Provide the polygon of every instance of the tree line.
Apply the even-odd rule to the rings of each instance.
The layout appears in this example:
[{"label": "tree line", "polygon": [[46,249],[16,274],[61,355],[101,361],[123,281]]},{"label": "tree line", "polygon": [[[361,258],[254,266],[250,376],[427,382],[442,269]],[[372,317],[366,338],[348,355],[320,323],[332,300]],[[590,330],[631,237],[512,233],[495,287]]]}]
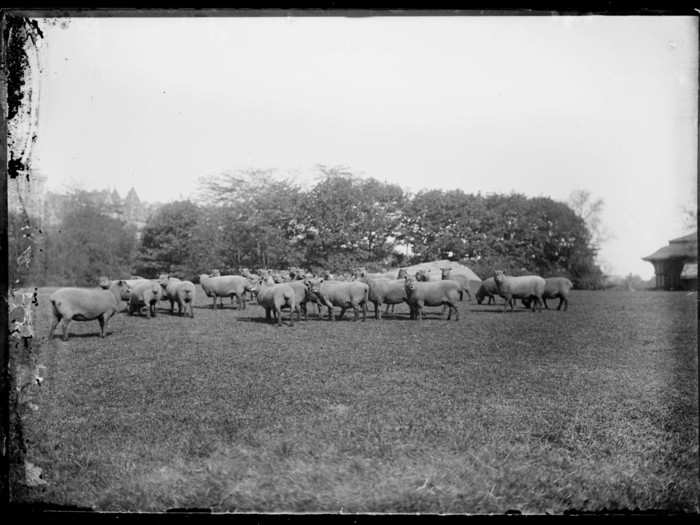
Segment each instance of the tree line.
[{"label": "tree line", "polygon": [[589,225],[568,204],[545,197],[530,197],[520,194],[469,194],[459,190],[424,190],[412,195],[397,185],[357,176],[346,168],[319,166],[316,183],[305,189],[290,179],[260,169],[226,174],[201,179],[199,193],[191,199],[165,204],[152,214],[138,236],[135,226],[107,215],[79,191],[73,193],[67,210],[56,226],[38,225],[33,218],[10,212],[9,228],[10,254],[10,282],[26,285],[93,285],[97,275],[156,277],[161,272],[191,279],[214,268],[233,273],[240,268],[284,268],[295,266],[315,271],[345,272],[362,265],[371,271],[439,259],[458,260],[486,279],[496,267],[513,274],[567,275],[579,288],[595,288],[601,285],[602,272],[595,262],[597,247]]}]

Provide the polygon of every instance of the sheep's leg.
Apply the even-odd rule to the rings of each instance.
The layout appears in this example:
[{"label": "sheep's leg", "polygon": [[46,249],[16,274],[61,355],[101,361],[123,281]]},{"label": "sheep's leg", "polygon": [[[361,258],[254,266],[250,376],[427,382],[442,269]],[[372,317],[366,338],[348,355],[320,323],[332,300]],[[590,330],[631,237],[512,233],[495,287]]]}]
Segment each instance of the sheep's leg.
[{"label": "sheep's leg", "polygon": [[282,325],[282,311],[280,306],[275,304],[274,313],[277,320],[277,325],[280,326]]},{"label": "sheep's leg", "polygon": [[335,316],[333,314],[332,309],[333,309],[332,305],[327,304],[328,312],[328,319],[331,320],[335,320]]},{"label": "sheep's leg", "polygon": [[342,320],[344,316],[345,310],[346,312],[346,307],[342,305],[340,313],[337,317],[336,320]]},{"label": "sheep's leg", "polygon": [[213,302],[211,308],[214,309],[216,308],[216,302],[217,298],[215,294],[211,297],[213,297]]},{"label": "sheep's leg", "polygon": [[534,297],[532,312],[536,312],[534,311],[539,311],[541,312],[543,310],[542,305],[543,299],[537,296]]},{"label": "sheep's leg", "polygon": [[458,321],[459,317],[459,315],[457,307],[455,303],[451,302],[452,303],[448,303],[449,307],[449,312],[447,320],[450,320],[453,309],[454,310],[455,316],[455,321]]},{"label": "sheep's leg", "polygon": [[71,321],[68,317],[64,317],[62,321],[62,330],[63,334],[62,335],[62,339],[67,342],[68,336],[68,328]]},{"label": "sheep's leg", "polygon": [[[293,315],[295,310],[297,310],[298,312],[297,307],[296,307],[290,304],[289,305],[289,325],[290,327],[294,326]],[[281,308],[280,311],[281,313]]]},{"label": "sheep's leg", "polygon": [[543,297],[542,300],[544,304],[544,308],[547,309],[549,309],[547,303],[546,298]]},{"label": "sheep's leg", "polygon": [[247,305],[246,302],[245,292],[243,292],[245,293],[238,297],[239,301],[239,308],[243,310],[245,310]]},{"label": "sheep's leg", "polygon": [[100,337],[104,338],[105,336],[105,329],[104,331],[105,326],[105,322],[104,315],[100,315],[97,319],[100,327]]},{"label": "sheep's leg", "polygon": [[560,310],[562,307],[562,303],[564,306],[564,311],[566,311],[568,306],[568,299],[563,296],[560,296],[560,301],[559,305],[557,309]]},{"label": "sheep's leg", "polygon": [[61,319],[61,316],[54,311],[52,318],[52,322],[48,336],[48,339],[51,339],[53,335],[55,329]]},{"label": "sheep's leg", "polygon": [[174,301],[171,299],[169,299],[170,305],[170,313],[173,314],[174,312]]},{"label": "sheep's leg", "polygon": [[381,316],[380,305],[378,301],[372,301],[372,302],[374,306],[374,311],[376,321],[381,319]]}]

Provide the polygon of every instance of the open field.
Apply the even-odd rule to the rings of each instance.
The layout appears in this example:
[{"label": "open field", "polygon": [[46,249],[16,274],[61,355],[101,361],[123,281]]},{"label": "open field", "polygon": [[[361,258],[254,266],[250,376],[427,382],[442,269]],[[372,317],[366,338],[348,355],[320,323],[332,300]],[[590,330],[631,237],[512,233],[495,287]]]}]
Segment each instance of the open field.
[{"label": "open field", "polygon": [[568,311],[500,313],[502,306],[461,303],[459,322],[441,320],[435,307],[424,322],[409,321],[403,304],[396,319],[352,323],[351,311],[339,323],[313,319],[281,328],[264,322],[264,311],[254,303],[245,310],[211,310],[200,289],[194,320],[162,313],[153,319],[117,315],[109,324],[108,337],[100,340],[97,322],[72,323],[70,341],[48,341],[47,292],[41,292],[35,348],[47,370],[44,384],[33,389],[32,400],[39,409],[22,413],[28,460],[43,469],[46,486],[31,488],[14,484],[11,500],[85,506],[103,510],[157,510],[204,507],[219,511],[436,512],[500,513],[512,509],[532,513],[611,509],[698,510],[698,424],[697,295],[680,292],[572,292]]}]

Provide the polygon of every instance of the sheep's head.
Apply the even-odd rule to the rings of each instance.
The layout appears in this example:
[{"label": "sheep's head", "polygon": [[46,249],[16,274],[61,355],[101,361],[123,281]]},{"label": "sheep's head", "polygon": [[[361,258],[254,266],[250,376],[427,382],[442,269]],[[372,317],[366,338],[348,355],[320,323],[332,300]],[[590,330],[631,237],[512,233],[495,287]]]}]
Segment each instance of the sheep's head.
[{"label": "sheep's head", "polygon": [[404,268],[400,268],[397,277],[397,279],[405,279],[408,275],[408,273],[406,269]]},{"label": "sheep's head", "polygon": [[324,281],[323,277],[318,279],[309,279],[305,280],[307,288],[311,294],[316,295],[320,294],[320,289],[322,284]]},{"label": "sheep's head", "polygon": [[496,283],[500,285],[500,283],[504,282],[506,278],[505,272],[501,270],[496,270],[494,274],[494,279]]},{"label": "sheep's head", "polygon": [[421,281],[427,281],[429,280],[428,271],[421,269],[416,272],[415,276],[416,280]]},{"label": "sheep's head", "polygon": [[449,279],[449,277],[451,272],[451,268],[447,267],[448,268],[441,268],[441,272],[443,280],[444,279]]},{"label": "sheep's head", "polygon": [[410,294],[412,292],[417,288],[417,284],[416,279],[407,275],[406,275],[404,279],[405,281],[405,287],[406,291]]}]

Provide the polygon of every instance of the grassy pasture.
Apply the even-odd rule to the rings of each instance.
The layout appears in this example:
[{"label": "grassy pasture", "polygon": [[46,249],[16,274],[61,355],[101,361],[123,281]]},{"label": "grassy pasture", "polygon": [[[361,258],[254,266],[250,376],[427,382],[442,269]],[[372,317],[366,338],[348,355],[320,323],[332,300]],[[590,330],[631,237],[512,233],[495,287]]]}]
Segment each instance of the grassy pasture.
[{"label": "grassy pasture", "polygon": [[97,322],[72,323],[70,341],[48,340],[47,291],[42,291],[37,322],[39,362],[47,366],[46,380],[30,394],[38,409],[21,412],[27,459],[44,470],[45,487],[12,486],[12,501],[85,506],[107,511],[160,511],[170,508],[208,507],[215,511],[268,511],[498,513],[513,509],[533,513],[612,509],[698,510],[697,295],[678,292],[573,292],[568,311],[501,313],[501,305],[460,304],[459,322],[441,320],[436,307],[423,322],[409,321],[407,307],[397,308],[398,317],[354,323],[350,311],[342,321],[313,320],[281,328],[264,322],[264,311],[253,303],[246,309],[209,310],[210,300],[199,294],[194,319],[174,317],[163,311],[154,319],[118,315],[110,321],[107,338],[100,340]]}]

